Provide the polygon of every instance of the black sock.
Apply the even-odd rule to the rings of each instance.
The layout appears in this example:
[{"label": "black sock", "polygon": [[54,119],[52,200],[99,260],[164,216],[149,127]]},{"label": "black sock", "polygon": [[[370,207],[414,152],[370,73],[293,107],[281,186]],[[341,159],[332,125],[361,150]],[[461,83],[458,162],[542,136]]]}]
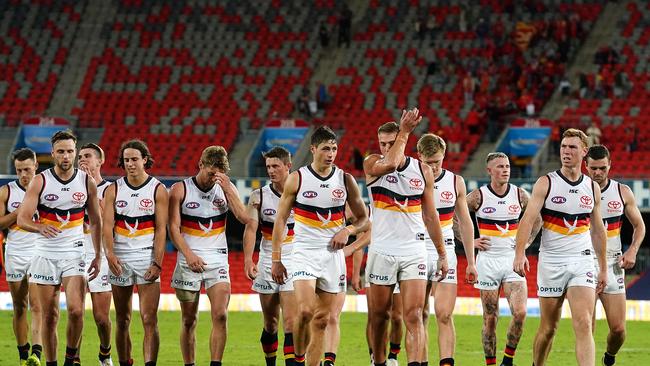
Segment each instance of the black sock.
[{"label": "black sock", "polygon": [[386,366],[386,361],[385,361],[381,363],[376,363],[375,361],[374,366]]},{"label": "black sock", "polygon": [[188,364],[184,364],[184,366],[195,366],[195,363],[190,363]]},{"label": "black sock", "polygon": [[58,366],[58,365],[57,361],[46,361],[46,366]]},{"label": "black sock", "polygon": [[388,357],[388,359],[397,359],[397,355],[400,353],[401,347],[399,343],[395,344],[395,343],[390,342],[390,347]]},{"label": "black sock", "polygon": [[419,366],[422,364],[419,362],[408,362],[407,366]]},{"label": "black sock", "polygon": [[74,365],[74,361],[77,354],[78,349],[76,348],[70,347],[66,347],[65,356],[64,366],[72,366]]},{"label": "black sock", "polygon": [[210,364],[210,366],[222,366],[222,362],[220,361],[211,361]]},{"label": "black sock", "polygon": [[506,347],[504,353],[504,357],[503,357],[501,365],[510,366],[514,365],[513,364],[513,359],[515,355],[516,350],[516,346],[512,346],[506,345]]},{"label": "black sock", "polygon": [[420,366],[428,366],[428,361],[424,361],[420,363]]},{"label": "black sock", "polygon": [[111,358],[110,357],[111,349],[111,345],[108,345],[108,347],[105,347],[100,344],[99,349],[98,357],[100,361]]},{"label": "black sock", "polygon": [[266,366],[275,366],[276,362],[278,345],[278,338],[277,333],[273,334],[268,332],[264,329],[263,329],[260,337],[260,341],[262,346],[263,351],[265,355]]},{"label": "black sock", "polygon": [[291,333],[285,333],[284,337],[284,341],[283,350],[285,362],[285,366],[293,366],[294,364],[295,357],[295,353],[293,341],[293,334]]},{"label": "black sock", "polygon": [[442,366],[454,366],[455,364],[454,359],[452,358],[444,358],[446,359],[441,359],[439,365]]},{"label": "black sock", "polygon": [[19,357],[22,360],[26,360],[29,356],[30,345],[29,343],[25,343],[27,344],[21,346],[17,346]]},{"label": "black sock", "polygon": [[42,345],[38,344],[34,344],[32,347],[32,354],[34,355],[39,359],[41,358],[43,347],[42,349]]},{"label": "black sock", "polygon": [[147,366],[156,366],[156,361],[148,361],[147,363],[146,361],[144,365]]},{"label": "black sock", "polygon": [[326,366],[331,366],[335,365],[336,355],[335,353],[331,352],[325,352],[324,356],[324,360],[323,365]]},{"label": "black sock", "polygon": [[130,359],[126,361],[119,361],[119,366],[132,366],[134,362],[133,363],[133,359]]},{"label": "black sock", "polygon": [[613,355],[607,352],[605,352],[603,358],[603,363],[607,366],[611,366],[615,364],[615,355]]}]

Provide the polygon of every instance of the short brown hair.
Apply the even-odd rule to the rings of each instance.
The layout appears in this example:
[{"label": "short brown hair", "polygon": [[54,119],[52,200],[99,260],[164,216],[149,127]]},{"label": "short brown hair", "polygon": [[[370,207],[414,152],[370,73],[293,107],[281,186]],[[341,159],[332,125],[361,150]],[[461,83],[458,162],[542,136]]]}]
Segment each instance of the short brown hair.
[{"label": "short brown hair", "polygon": [[76,146],[77,141],[77,137],[76,136],[71,130],[67,129],[65,130],[61,130],[56,132],[51,138],[51,143],[52,147],[56,142],[63,140],[73,140],[73,141]]},{"label": "short brown hair", "polygon": [[562,135],[562,139],[567,138],[574,137],[578,137],[586,148],[589,146],[588,139],[587,135],[582,131],[578,129],[572,128],[568,128]]},{"label": "short brown hair", "polygon": [[140,151],[142,158],[147,158],[147,161],[144,166],[146,170],[150,168],[154,165],[154,160],[145,142],[141,140],[137,139],[133,139],[125,142],[121,145],[120,150],[118,161],[118,167],[124,168],[124,151],[129,148],[134,149]]},{"label": "short brown hair", "polygon": [[274,146],[273,148],[266,152],[262,154],[262,155],[264,159],[273,158],[277,158],[282,161],[285,165],[291,163],[291,153],[285,148],[281,146]]},{"label": "short brown hair", "polygon": [[82,145],[79,150],[87,149],[91,149],[94,150],[97,156],[101,161],[105,161],[105,155],[103,149],[98,145],[94,143],[87,143],[83,145]]},{"label": "short brown hair", "polygon": [[603,145],[595,145],[590,147],[587,153],[586,158],[588,158],[594,160],[598,160],[606,158],[610,161],[611,161],[610,153],[608,149]]},{"label": "short brown hair", "polygon": [[337,136],[335,132],[331,128],[327,126],[320,126],[312,133],[311,138],[311,146],[317,146],[323,143],[329,142],[331,140],[337,141]]},{"label": "short brown hair", "polygon": [[12,160],[13,162],[18,161],[24,161],[30,159],[34,160],[36,162],[37,158],[36,157],[36,153],[32,150],[28,148],[22,148],[13,152],[12,156]]},{"label": "short brown hair", "polygon": [[446,151],[446,144],[444,140],[439,136],[431,133],[428,133],[421,136],[417,143],[417,150],[419,154],[426,157],[430,157],[439,152],[440,152],[444,155]]},{"label": "short brown hair", "polygon": [[228,173],[229,169],[229,163],[227,155],[227,152],[224,147],[220,146],[213,145],[206,148],[202,152],[200,161],[204,166],[217,168],[221,170],[225,173]]},{"label": "short brown hair", "polygon": [[488,154],[487,153],[486,162],[487,163],[488,163],[493,160],[499,158],[504,158],[508,159],[508,157],[505,153],[501,152],[492,152]]},{"label": "short brown hair", "polygon": [[395,122],[394,121],[390,121],[381,125],[378,129],[377,133],[379,134],[384,133],[389,134],[394,133],[398,133],[400,129],[399,125]]}]

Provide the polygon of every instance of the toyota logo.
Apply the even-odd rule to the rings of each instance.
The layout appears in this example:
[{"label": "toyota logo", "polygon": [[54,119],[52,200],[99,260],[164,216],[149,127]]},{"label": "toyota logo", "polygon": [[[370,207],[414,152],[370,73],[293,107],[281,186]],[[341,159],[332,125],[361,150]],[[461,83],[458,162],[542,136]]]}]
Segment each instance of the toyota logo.
[{"label": "toyota logo", "polygon": [[337,198],[343,198],[345,191],[341,189],[336,189],[332,191],[332,195]]},{"label": "toyota logo", "polygon": [[226,201],[220,198],[217,198],[212,202],[214,206],[219,207],[224,207],[226,205]]},{"label": "toyota logo", "polygon": [[592,199],[590,196],[583,195],[580,199],[581,203],[585,205],[591,205],[593,200]]},{"label": "toyota logo", "polygon": [[617,201],[609,201],[607,205],[611,209],[617,210],[621,208],[622,205],[621,202]]},{"label": "toyota logo", "polygon": [[515,204],[514,205],[510,205],[508,209],[509,209],[510,212],[515,213],[519,212],[520,210],[520,206]]},{"label": "toyota logo", "polygon": [[453,197],[453,193],[449,191],[444,191],[440,194],[443,199],[448,200],[452,199]]},{"label": "toyota logo", "polygon": [[417,187],[421,187],[423,183],[422,180],[421,180],[417,178],[413,178],[409,180],[409,182],[412,186]]},{"label": "toyota logo", "polygon": [[140,200],[140,206],[147,208],[152,207],[153,205],[153,201],[150,199],[144,199]]},{"label": "toyota logo", "polygon": [[80,192],[76,192],[72,194],[73,199],[77,201],[83,201],[85,199],[86,195],[84,193]]}]

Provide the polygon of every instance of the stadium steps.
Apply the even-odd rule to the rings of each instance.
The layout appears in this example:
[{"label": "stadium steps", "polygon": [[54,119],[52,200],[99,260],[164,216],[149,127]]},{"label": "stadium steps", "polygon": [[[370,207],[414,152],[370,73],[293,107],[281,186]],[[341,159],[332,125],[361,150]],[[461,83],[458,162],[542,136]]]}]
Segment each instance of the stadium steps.
[{"label": "stadium steps", "polygon": [[[573,89],[577,88],[579,84],[579,73],[593,74],[598,71],[598,65],[594,64],[593,59],[594,55],[599,48],[606,45],[611,45],[617,34],[615,31],[617,22],[625,16],[627,1],[615,2],[609,1],[605,6],[598,19],[591,28],[589,35],[582,46],[575,55],[575,58],[567,70]],[[561,116],[566,106],[565,102],[560,94],[559,90],[556,91],[540,113],[542,117],[547,118],[553,121],[558,120]]]},{"label": "stadium steps", "polygon": [[0,174],[15,174],[15,171],[12,171],[12,164],[10,164],[11,155],[11,151],[13,147],[18,128],[14,127],[9,127],[5,126],[0,128],[0,157],[7,157],[0,160]]},{"label": "stadium steps", "polygon": [[496,142],[481,142],[474,153],[470,157],[463,170],[462,175],[466,179],[473,177],[483,177],[486,175],[485,170],[485,159],[488,153],[495,151],[496,147]]},{"label": "stadium steps", "polygon": [[251,152],[254,150],[256,142],[258,141],[258,136],[263,130],[256,130],[242,129],[236,144],[234,144],[233,148],[229,154],[229,161],[231,162],[230,169],[231,167],[230,176],[241,177],[249,176],[248,166]]}]

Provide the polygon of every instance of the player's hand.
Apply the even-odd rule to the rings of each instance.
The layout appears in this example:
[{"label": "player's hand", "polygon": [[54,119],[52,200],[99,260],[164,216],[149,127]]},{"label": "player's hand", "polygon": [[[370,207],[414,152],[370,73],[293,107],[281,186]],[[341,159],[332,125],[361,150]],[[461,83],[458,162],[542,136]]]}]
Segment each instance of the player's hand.
[{"label": "player's hand", "polygon": [[484,251],[489,249],[491,245],[490,243],[490,239],[488,237],[482,236],[480,238],[474,239],[474,247],[481,251]]},{"label": "player's hand", "polygon": [[204,272],[204,268],[207,264],[202,258],[193,253],[187,253],[189,254],[185,256],[186,262],[188,266],[193,272],[200,273]]},{"label": "player's hand", "polygon": [[419,114],[419,111],[416,107],[408,111],[403,111],[400,121],[400,131],[403,131],[407,133],[411,133],[415,128],[421,122],[422,118]]},{"label": "player's hand", "polygon": [[465,282],[469,284],[473,284],[476,283],[478,275],[476,266],[473,262],[471,265],[469,263],[466,268],[465,281]]},{"label": "player's hand", "polygon": [[513,263],[513,271],[520,275],[521,277],[525,277],[526,272],[530,272],[530,267],[529,262],[526,256],[524,255],[516,254]]},{"label": "player's hand", "polygon": [[80,161],[79,165],[79,169],[86,173],[88,175],[92,178],[91,173],[90,175],[90,170],[87,164],[88,163],[83,162],[82,164]]},{"label": "player's hand", "polygon": [[146,281],[150,282],[154,282],[156,280],[160,277],[161,269],[156,265],[152,263],[148,269],[145,273],[143,277]]},{"label": "player's hand", "polygon": [[120,276],[122,274],[122,270],[121,261],[114,255],[107,255],[107,260],[109,267],[110,272],[114,275],[116,276]]},{"label": "player's hand", "polygon": [[101,257],[96,256],[92,261],[87,271],[88,275],[88,282],[89,282],[95,279],[100,272],[101,266]]},{"label": "player's hand", "polygon": [[351,285],[354,291],[359,292],[362,288],[360,274],[353,271],[351,278]]},{"label": "player's hand", "polygon": [[45,224],[40,224],[38,227],[38,232],[42,235],[47,238],[55,238],[61,231],[60,229],[54,226]]},{"label": "player's hand", "polygon": [[340,230],[340,231],[336,233],[332,239],[331,238],[330,244],[333,249],[338,250],[344,248],[348,241],[350,231],[345,227]]},{"label": "player's hand", "polygon": [[623,255],[621,258],[619,263],[621,268],[626,269],[631,269],[635,266],[637,253],[637,249],[630,247]]},{"label": "player's hand", "polygon": [[220,172],[215,172],[214,182],[220,186],[224,192],[230,192],[232,189],[232,185],[229,177],[225,174]]},{"label": "player's hand", "polygon": [[353,245],[348,245],[343,248],[343,252],[345,257],[349,257],[351,255],[356,251]]},{"label": "player's hand", "polygon": [[279,261],[273,261],[271,269],[273,281],[281,285],[285,283],[285,279],[287,278],[287,271],[284,265]]},{"label": "player's hand", "polygon": [[440,282],[446,278],[449,269],[447,259],[446,257],[439,257],[436,263],[436,267],[435,276],[438,277],[438,282]]},{"label": "player's hand", "polygon": [[597,294],[599,294],[603,292],[607,284],[607,272],[608,271],[604,270],[599,271],[597,278],[596,293]]},{"label": "player's hand", "polygon": [[250,280],[254,280],[257,277],[258,273],[258,268],[256,264],[251,260],[245,260],[244,265],[244,269],[246,277]]}]

